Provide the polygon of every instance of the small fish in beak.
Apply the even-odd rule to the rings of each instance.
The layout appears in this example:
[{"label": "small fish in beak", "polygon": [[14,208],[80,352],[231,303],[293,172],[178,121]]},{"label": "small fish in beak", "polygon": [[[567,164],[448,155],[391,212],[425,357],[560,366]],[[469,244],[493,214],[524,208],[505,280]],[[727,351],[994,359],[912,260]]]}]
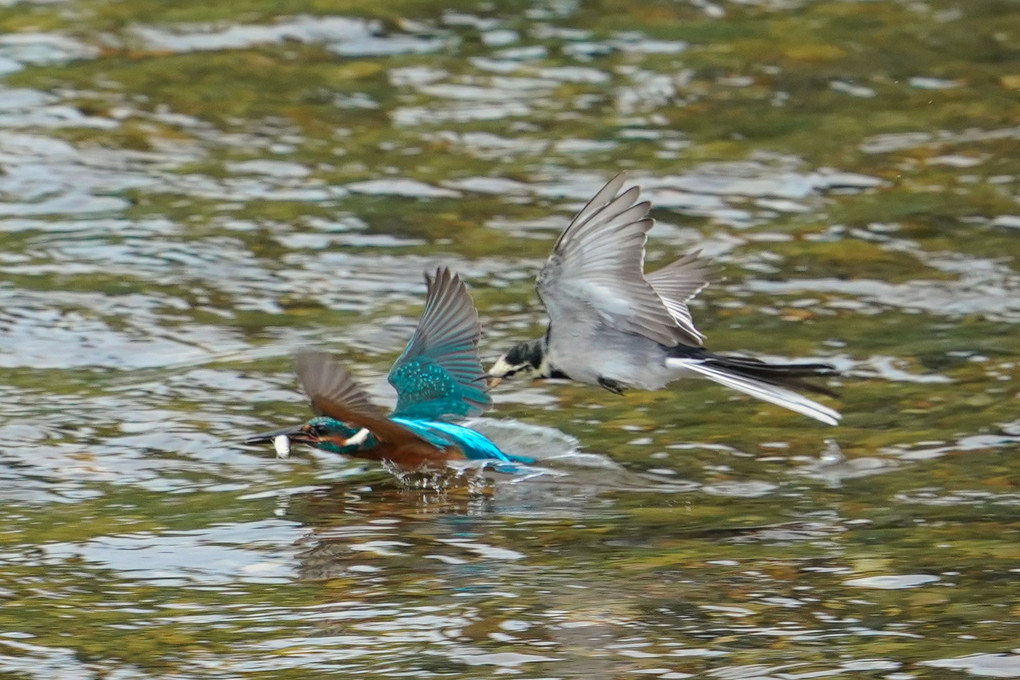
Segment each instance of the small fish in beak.
[{"label": "small fish in beak", "polygon": [[278,459],[288,458],[291,451],[291,442],[298,442],[313,443],[313,441],[305,425],[299,425],[253,435],[242,441],[246,444],[254,444],[272,442]]}]

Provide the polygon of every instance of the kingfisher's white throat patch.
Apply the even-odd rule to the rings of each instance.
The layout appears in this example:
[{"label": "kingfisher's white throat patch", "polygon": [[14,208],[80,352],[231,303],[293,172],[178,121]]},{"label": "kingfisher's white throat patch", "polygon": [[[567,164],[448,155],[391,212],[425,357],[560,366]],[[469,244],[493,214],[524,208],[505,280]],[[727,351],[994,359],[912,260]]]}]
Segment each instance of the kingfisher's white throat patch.
[{"label": "kingfisher's white throat patch", "polygon": [[357,433],[344,441],[343,445],[345,446],[360,445],[366,441],[370,433],[369,429],[365,428],[361,428]]}]

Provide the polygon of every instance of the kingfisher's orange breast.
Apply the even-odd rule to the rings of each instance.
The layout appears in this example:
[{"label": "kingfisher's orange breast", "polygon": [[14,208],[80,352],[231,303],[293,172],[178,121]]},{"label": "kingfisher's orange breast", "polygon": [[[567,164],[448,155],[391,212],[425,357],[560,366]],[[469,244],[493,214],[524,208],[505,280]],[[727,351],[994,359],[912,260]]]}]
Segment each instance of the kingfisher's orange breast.
[{"label": "kingfisher's orange breast", "polygon": [[387,460],[402,468],[415,469],[423,467],[443,467],[448,460],[460,460],[465,458],[464,453],[457,447],[451,446],[441,449],[424,443],[393,445],[385,442],[369,449],[357,452],[356,457],[371,460]]}]

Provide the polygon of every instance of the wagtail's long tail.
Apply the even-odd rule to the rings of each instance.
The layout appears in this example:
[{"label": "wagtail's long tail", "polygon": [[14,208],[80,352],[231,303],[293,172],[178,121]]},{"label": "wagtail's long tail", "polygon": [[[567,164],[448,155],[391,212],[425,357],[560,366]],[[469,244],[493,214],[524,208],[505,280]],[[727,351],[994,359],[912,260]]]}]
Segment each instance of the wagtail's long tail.
[{"label": "wagtail's long tail", "polygon": [[790,388],[795,388],[833,396],[832,391],[809,382],[804,378],[837,376],[838,372],[832,365],[821,363],[772,364],[751,358],[717,355],[702,349],[682,347],[665,361],[668,368],[689,370],[722,385],[802,414],[830,425],[837,425],[841,417],[837,411],[805,397]]}]

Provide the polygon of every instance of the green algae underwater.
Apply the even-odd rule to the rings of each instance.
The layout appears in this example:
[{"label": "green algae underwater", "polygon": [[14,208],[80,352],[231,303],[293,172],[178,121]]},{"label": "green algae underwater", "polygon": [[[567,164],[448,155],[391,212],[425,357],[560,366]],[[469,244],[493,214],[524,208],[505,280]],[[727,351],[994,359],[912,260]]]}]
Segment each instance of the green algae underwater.
[{"label": "green algae underwater", "polygon": [[[0,469],[5,499],[0,543],[0,678],[295,678],[299,677],[574,678],[1020,678],[1020,477],[1016,459],[1020,443],[1020,13],[1010,1],[760,0],[267,2],[0,1]],[[423,301],[422,271],[446,263],[466,278],[483,318],[482,362],[544,328],[533,279],[569,216],[613,174],[626,168],[655,206],[648,256],[650,270],[698,247],[716,260],[717,278],[691,308],[713,351],[833,361],[846,375],[833,383],[844,422],[833,429],[697,380],[622,397],[579,385],[507,385],[478,426],[503,444],[542,455],[545,473],[519,478],[400,480],[378,466],[308,452],[279,462],[269,450],[237,446],[245,435],[307,418],[289,359],[295,347],[321,346],[347,361],[380,404],[394,403],[383,377],[412,331]]]}]

